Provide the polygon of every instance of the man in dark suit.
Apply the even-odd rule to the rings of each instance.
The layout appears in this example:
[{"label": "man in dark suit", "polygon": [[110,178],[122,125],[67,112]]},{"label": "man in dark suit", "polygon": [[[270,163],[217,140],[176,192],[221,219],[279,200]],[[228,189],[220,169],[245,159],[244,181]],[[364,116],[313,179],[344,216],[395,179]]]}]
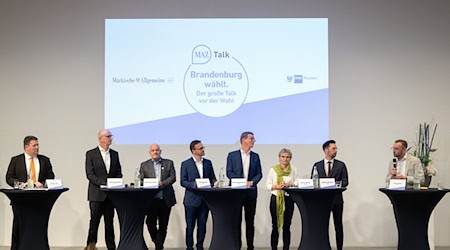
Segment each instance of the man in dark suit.
[{"label": "man in dark suit", "polygon": [[192,250],[194,244],[193,237],[193,233],[196,221],[197,221],[197,241],[196,246],[197,250],[203,250],[203,244],[206,232],[206,226],[209,210],[208,206],[206,204],[192,189],[197,188],[196,179],[202,178],[205,179],[209,179],[211,185],[217,186],[218,184],[211,161],[202,157],[205,155],[203,145],[200,140],[195,140],[190,143],[190,149],[193,156],[181,163],[181,186],[187,189],[185,191],[184,201],[186,225],[186,250]]},{"label": "man in dark suit", "polygon": [[122,178],[122,172],[118,154],[119,153],[109,148],[112,142],[113,136],[109,130],[103,128],[98,134],[99,146],[86,152],[86,164],[85,162],[87,180],[89,180],[88,193],[88,197],[90,208],[90,222],[87,240],[87,246],[84,250],[92,250],[96,249],[95,245],[97,242],[98,229],[101,217],[104,216],[106,246],[108,250],[116,249],[113,221],[114,215],[114,207],[111,201],[109,200],[104,192],[100,190],[100,185],[107,185],[107,178]]},{"label": "man in dark suit", "polygon": [[[162,190],[155,196],[147,215],[146,223],[152,240],[154,242],[156,250],[160,250],[164,249],[164,242],[167,234],[167,230],[171,208],[176,204],[176,200],[174,191],[172,184],[176,181],[174,164],[172,160],[161,158],[161,151],[160,146],[156,144],[152,144],[149,149],[150,159],[142,163],[140,167],[140,174],[141,178],[157,178],[159,181],[159,186]],[[160,228],[156,228],[158,224]]]},{"label": "man in dark suit", "polygon": [[[24,139],[24,153],[16,156],[12,157],[7,170],[6,178],[6,182],[13,188],[15,179],[23,185],[30,177],[36,188],[43,188],[45,183],[46,179],[54,179],[54,175],[50,161],[48,157],[39,154],[39,146],[38,139],[34,136],[26,136]],[[12,206],[14,218],[13,221],[12,240],[11,247],[12,250],[18,249],[19,237],[19,225],[15,208]]]},{"label": "man in dark suit", "polygon": [[[341,187],[348,187],[348,174],[347,169],[345,163],[336,159],[335,158],[337,154],[337,148],[335,140],[330,140],[325,142],[322,147],[325,155],[324,159],[315,163],[314,166],[316,166],[320,178],[335,178],[335,181],[341,181]],[[332,208],[333,218],[336,234],[336,245],[338,250],[343,250],[343,225],[342,221],[343,215],[343,197],[341,192],[336,199],[334,203]],[[312,172],[311,177],[312,179]]]},{"label": "man in dark suit", "polygon": [[[259,155],[250,150],[254,146],[255,140],[254,134],[251,132],[243,132],[240,137],[241,149],[229,153],[227,159],[227,177],[231,180],[233,178],[243,178],[247,179],[247,187],[255,187],[249,191],[243,203],[245,214],[246,229],[247,249],[252,250],[254,249],[254,219],[256,210],[257,198],[257,185],[262,177],[262,170]],[[239,247],[242,247],[241,232],[241,228],[239,225]],[[242,220],[242,212],[239,217],[240,223]]]}]

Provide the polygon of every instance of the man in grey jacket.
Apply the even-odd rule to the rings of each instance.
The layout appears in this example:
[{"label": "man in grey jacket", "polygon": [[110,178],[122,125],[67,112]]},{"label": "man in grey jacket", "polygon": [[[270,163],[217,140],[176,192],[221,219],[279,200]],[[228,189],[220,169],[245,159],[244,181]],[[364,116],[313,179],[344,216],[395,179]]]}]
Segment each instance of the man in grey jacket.
[{"label": "man in grey jacket", "polygon": [[146,222],[151,238],[155,245],[155,249],[158,250],[164,249],[164,242],[167,234],[167,230],[171,209],[176,203],[175,193],[172,184],[176,181],[174,164],[172,160],[161,158],[161,151],[160,146],[156,144],[152,144],[149,149],[150,159],[142,163],[141,162],[140,172],[141,178],[157,178],[159,181],[159,186],[162,190],[156,194],[148,212]]},{"label": "man in grey jacket", "polygon": [[393,147],[392,146],[394,159],[390,161],[388,172],[386,177],[386,181],[389,181],[391,179],[407,179],[407,186],[413,186],[414,178],[419,178],[420,183],[424,183],[424,173],[422,165],[418,158],[407,153],[407,149],[408,145],[405,140],[400,139],[395,141]]}]

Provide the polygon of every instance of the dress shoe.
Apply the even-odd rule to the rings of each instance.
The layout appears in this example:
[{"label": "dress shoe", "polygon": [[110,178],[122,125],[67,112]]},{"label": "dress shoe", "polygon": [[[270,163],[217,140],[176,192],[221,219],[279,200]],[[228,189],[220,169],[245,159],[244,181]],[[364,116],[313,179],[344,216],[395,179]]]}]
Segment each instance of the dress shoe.
[{"label": "dress shoe", "polygon": [[95,245],[95,243],[90,243],[83,249],[86,250],[98,250]]}]

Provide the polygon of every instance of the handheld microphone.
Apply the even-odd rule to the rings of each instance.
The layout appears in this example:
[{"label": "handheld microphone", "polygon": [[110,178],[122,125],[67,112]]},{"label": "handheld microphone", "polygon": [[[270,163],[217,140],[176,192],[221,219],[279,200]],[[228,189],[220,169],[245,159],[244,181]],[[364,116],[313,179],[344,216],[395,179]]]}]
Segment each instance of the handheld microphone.
[{"label": "handheld microphone", "polygon": [[393,168],[395,168],[396,170],[397,166],[397,158],[393,158]]}]

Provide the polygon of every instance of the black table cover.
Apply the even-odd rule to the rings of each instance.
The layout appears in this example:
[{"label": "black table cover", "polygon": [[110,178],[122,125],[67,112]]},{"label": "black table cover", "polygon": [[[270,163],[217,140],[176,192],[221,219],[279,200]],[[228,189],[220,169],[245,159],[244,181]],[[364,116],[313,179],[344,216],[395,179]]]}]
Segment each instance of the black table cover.
[{"label": "black table cover", "polygon": [[120,239],[117,250],[148,250],[143,235],[143,229],[145,217],[155,196],[161,189],[126,188],[122,189],[110,189],[102,188],[101,190],[105,192],[110,200],[111,200],[117,211],[120,225]]},{"label": "black table cover", "polygon": [[196,189],[196,191],[206,203],[211,211],[213,220],[213,230],[211,243],[209,248],[210,250],[239,249],[239,240],[238,229],[241,225],[239,223],[239,213],[242,213],[242,203],[249,189],[214,188],[209,189]]},{"label": "black table cover", "polygon": [[398,250],[426,250],[430,249],[428,239],[428,225],[430,216],[434,208],[445,194],[450,190],[438,190],[434,188],[426,190],[414,190],[410,189],[404,190],[391,190],[384,188],[380,188],[379,190],[387,195],[393,205],[394,213],[398,230]]},{"label": "black table cover", "polygon": [[329,239],[329,221],[333,203],[337,196],[347,189],[345,188],[341,188],[337,189],[285,189],[297,205],[301,214],[302,226],[301,242],[298,249],[303,250],[331,250]]},{"label": "black table cover", "polygon": [[37,189],[33,190],[23,189],[25,190],[15,189],[1,189],[0,191],[4,193],[11,201],[12,206],[15,208],[20,226],[19,229],[19,250],[49,250],[48,235],[48,223],[51,211],[54,204],[61,193],[70,190],[67,188],[56,190]]}]

